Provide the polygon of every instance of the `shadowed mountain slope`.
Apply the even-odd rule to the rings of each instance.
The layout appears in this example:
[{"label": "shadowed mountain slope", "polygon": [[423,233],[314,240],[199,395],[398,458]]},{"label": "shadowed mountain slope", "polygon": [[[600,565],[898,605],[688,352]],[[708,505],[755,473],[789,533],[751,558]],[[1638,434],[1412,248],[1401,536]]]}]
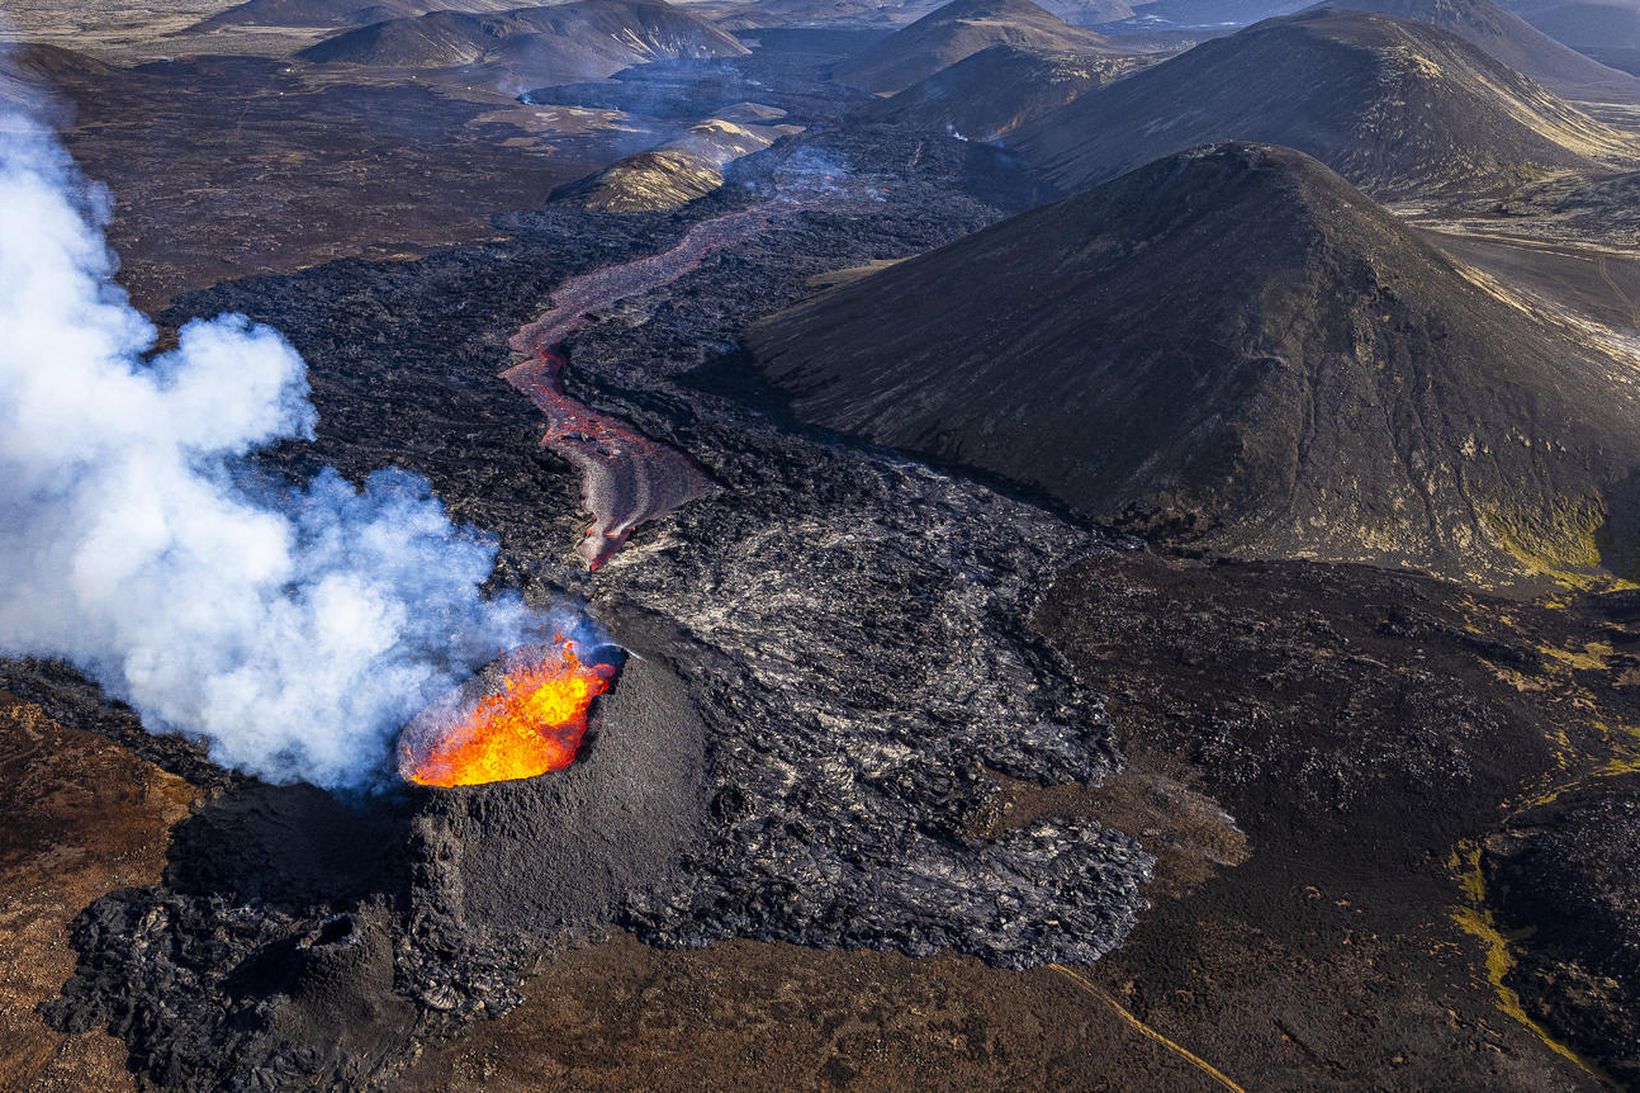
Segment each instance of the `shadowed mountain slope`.
[{"label": "shadowed mountain slope", "polygon": [[1640,73],[1640,3],[1574,2],[1521,9],[1519,14],[1539,30],[1602,63],[1632,74]]},{"label": "shadowed mountain slope", "polygon": [[972,55],[861,111],[867,118],[942,129],[972,140],[992,140],[1142,66],[1142,58],[1084,53],[1039,53],[1001,44]]},{"label": "shadowed mountain slope", "polygon": [[1251,557],[1306,557],[1412,566],[1486,584],[1509,584],[1536,572],[1584,576],[1602,563],[1626,569],[1613,545],[1631,542],[1633,468],[1640,464],[1640,416],[1634,360],[1613,357],[1532,316],[1413,236],[1396,219],[1315,160],[1287,149],[1233,143],[1166,158],[1105,186],[1023,215],[810,300],[757,326],[747,339],[756,357],[805,419],[986,471],[1047,493],[1087,515],[1164,539]]},{"label": "shadowed mountain slope", "polygon": [[833,73],[838,81],[873,92],[897,92],[969,56],[1000,44],[1040,53],[1113,50],[1110,40],[1093,32],[1072,26],[1030,0],[954,0],[839,65]]},{"label": "shadowed mountain slope", "polygon": [[1637,150],[1629,138],[1577,110],[1464,40],[1433,26],[1379,15],[1326,9],[1264,22],[1211,42],[1078,100],[1023,128],[1009,141],[1067,191],[1095,184],[1169,153],[1221,140],[1252,140],[1291,146],[1316,157],[1358,185],[1382,197],[1419,197],[1450,190],[1487,191],[1561,170],[1593,168],[1595,161],[1622,162]]},{"label": "shadowed mountain slope", "polygon": [[1518,15],[1489,0],[1326,0],[1327,6],[1350,10],[1369,11],[1432,24],[1463,38],[1512,69],[1539,82],[1560,95],[1575,98],[1634,101],[1640,99],[1640,79],[1608,67],[1548,35]]}]

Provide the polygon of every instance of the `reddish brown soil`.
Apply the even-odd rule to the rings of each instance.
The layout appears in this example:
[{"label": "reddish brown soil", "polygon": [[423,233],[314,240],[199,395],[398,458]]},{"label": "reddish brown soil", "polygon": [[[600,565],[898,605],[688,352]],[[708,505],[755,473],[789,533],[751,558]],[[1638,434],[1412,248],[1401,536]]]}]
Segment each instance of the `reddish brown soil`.
[{"label": "reddish brown soil", "polygon": [[103,1032],[66,1037],[47,1029],[34,1007],[55,996],[76,965],[67,937],[69,923],[89,902],[116,888],[157,882],[163,868],[168,829],[185,816],[196,792],[189,784],[150,765],[105,737],[57,725],[33,706],[0,691],[0,851],[0,1045],[0,1088],[16,1090],[115,1090],[133,1087],[121,1042]]},{"label": "reddish brown soil", "polygon": [[110,236],[138,305],[151,312],[177,293],[233,277],[299,268],[341,257],[411,257],[443,245],[496,237],[492,215],[542,204],[553,188],[618,159],[634,132],[527,130],[539,118],[504,95],[480,90],[460,93],[415,82],[325,82],[281,62],[257,58],[212,58],[103,73],[66,73],[59,79],[76,110],[64,140],[89,177],[110,182],[117,203]]}]

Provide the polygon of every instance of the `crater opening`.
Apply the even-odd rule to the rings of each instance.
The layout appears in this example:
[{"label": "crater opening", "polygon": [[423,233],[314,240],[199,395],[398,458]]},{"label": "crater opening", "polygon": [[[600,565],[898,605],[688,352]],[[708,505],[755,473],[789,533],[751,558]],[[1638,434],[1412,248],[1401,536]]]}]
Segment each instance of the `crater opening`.
[{"label": "crater opening", "polygon": [[434,703],[409,723],[401,734],[398,765],[401,776],[411,783],[446,788],[532,778],[570,766],[582,753],[594,701],[611,688],[619,673],[623,655],[616,645],[586,645],[562,634],[547,642],[516,648],[497,659],[461,687]]}]

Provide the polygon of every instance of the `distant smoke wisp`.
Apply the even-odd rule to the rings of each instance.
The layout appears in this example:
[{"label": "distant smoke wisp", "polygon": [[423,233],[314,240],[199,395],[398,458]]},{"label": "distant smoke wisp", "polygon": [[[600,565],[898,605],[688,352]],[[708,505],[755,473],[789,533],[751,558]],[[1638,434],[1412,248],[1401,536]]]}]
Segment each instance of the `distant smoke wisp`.
[{"label": "distant smoke wisp", "polygon": [[27,116],[0,108],[0,653],[69,659],[139,711],[150,730],[182,732],[206,739],[215,761],[278,781],[303,780],[328,787],[361,786],[380,769],[390,735],[431,699],[501,650],[541,636],[544,620],[514,595],[486,598],[478,588],[493,570],[494,545],[451,524],[424,479],[398,470],[379,471],[359,491],[329,470],[301,490],[258,474],[245,457],[280,438],[311,438],[316,421],[301,359],[278,332],[231,315],[187,325],[176,350],[145,360],[156,331],[111,280],[115,264],[102,236],[108,198],[81,178],[52,133]]}]

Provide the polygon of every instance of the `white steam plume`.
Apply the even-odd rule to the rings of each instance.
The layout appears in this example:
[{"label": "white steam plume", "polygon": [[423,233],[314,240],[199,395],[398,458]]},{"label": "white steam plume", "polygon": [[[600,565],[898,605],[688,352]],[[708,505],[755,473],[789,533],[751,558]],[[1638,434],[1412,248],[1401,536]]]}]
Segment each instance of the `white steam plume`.
[{"label": "white steam plume", "polygon": [[110,280],[115,264],[102,235],[108,202],[100,189],[86,185],[48,129],[0,104],[0,654],[64,657],[139,711],[149,729],[202,736],[216,761],[278,781],[303,780],[327,787],[358,786],[375,776],[392,733],[431,698],[503,648],[539,638],[542,620],[513,595],[488,600],[478,590],[493,568],[494,546],[449,522],[423,479],[401,471],[379,471],[360,492],[329,470],[304,489],[269,483],[244,460],[254,450],[285,437],[311,438],[315,420],[301,359],[276,331],[232,315],[186,325],[176,350],[145,361],[156,331]]}]

